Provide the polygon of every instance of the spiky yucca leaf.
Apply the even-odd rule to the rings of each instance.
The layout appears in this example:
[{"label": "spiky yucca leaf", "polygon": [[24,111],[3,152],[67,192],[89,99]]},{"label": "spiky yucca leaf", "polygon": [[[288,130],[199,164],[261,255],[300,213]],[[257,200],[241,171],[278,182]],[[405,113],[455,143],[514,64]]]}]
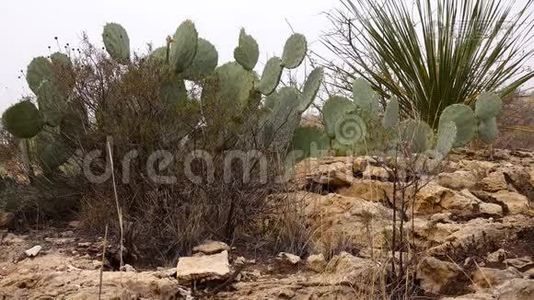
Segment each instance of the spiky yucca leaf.
[{"label": "spiky yucca leaf", "polygon": [[438,125],[439,115],[448,105],[460,103],[472,104],[481,92],[500,90],[500,97],[509,94],[534,76],[534,72],[522,69],[534,55],[532,30],[534,26],[531,10],[534,6],[533,0],[523,2],[495,0],[417,0],[413,1],[385,0],[342,0],[345,9],[330,15],[334,28],[332,34],[326,35],[325,43],[348,67],[331,67],[344,73],[346,90],[350,90],[350,80],[357,74],[367,79],[384,95],[390,93],[398,97],[402,112],[412,117],[419,116],[434,128]]}]

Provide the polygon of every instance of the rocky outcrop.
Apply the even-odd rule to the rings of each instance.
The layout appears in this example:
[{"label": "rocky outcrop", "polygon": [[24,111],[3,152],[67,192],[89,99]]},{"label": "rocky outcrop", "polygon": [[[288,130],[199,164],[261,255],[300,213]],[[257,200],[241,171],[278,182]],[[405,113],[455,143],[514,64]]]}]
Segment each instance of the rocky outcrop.
[{"label": "rocky outcrop", "polygon": [[197,281],[223,279],[230,274],[230,268],[227,251],[222,252],[217,254],[191,257],[181,257],[178,261],[176,277],[181,284]]}]

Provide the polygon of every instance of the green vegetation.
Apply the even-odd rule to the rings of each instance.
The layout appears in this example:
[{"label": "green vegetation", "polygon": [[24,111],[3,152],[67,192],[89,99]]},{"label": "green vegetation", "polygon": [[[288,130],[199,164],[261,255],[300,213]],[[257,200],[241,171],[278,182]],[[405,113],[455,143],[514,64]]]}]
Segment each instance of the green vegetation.
[{"label": "green vegetation", "polygon": [[[364,78],[384,97],[397,96],[402,115],[420,118],[436,129],[440,116],[447,107],[454,104],[464,104],[472,106],[482,93],[489,91],[498,91],[498,96],[504,97],[512,93],[522,84],[534,77],[534,71],[524,71],[523,67],[534,54],[531,34],[534,24],[531,20],[529,12],[533,6],[534,1],[528,1],[516,11],[515,1],[485,0],[440,0],[434,1],[416,0],[412,10],[412,1],[343,0],[344,9],[330,15],[334,29],[325,37],[325,45],[345,64],[336,64],[329,67],[341,81],[345,89],[349,90],[355,73]],[[483,128],[493,128],[493,121],[482,123]]]}]

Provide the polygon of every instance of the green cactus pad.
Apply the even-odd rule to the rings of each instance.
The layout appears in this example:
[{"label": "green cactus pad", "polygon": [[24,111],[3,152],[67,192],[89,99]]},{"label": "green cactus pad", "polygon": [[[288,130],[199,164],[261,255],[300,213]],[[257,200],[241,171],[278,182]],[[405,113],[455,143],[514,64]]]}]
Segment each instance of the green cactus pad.
[{"label": "green cactus pad", "polygon": [[472,140],[476,133],[476,121],[474,113],[471,108],[463,104],[454,104],[444,109],[440,117],[438,128],[446,124],[451,121],[455,123],[457,129],[456,140],[453,147],[461,147],[466,145]]},{"label": "green cactus pad", "polygon": [[478,126],[478,136],[480,140],[487,144],[493,144],[495,141],[497,137],[499,132],[498,130],[497,119],[495,118],[491,118],[480,122]]},{"label": "green cactus pad", "polygon": [[66,162],[73,154],[72,149],[66,145],[60,135],[44,131],[35,136],[35,155],[39,164],[44,172],[48,173],[53,171]]},{"label": "green cactus pad", "polygon": [[276,91],[272,93],[269,96],[265,97],[265,107],[272,111],[273,109],[274,111],[275,106],[278,105],[279,100],[279,96],[277,92]]},{"label": "green cactus pad", "polygon": [[262,74],[260,82],[258,84],[257,88],[261,93],[265,95],[269,95],[275,90],[279,83],[281,78],[283,69],[282,67],[280,58],[276,57],[271,57],[266,64]]},{"label": "green cactus pad", "polygon": [[172,78],[163,83],[160,88],[160,97],[161,101],[169,107],[176,108],[182,103],[187,100],[187,92],[184,81],[176,77],[172,77]]},{"label": "green cactus pad", "polygon": [[316,157],[321,156],[319,152],[324,152],[329,149],[330,139],[322,129],[315,127],[298,127],[295,131],[290,148],[290,150],[295,151],[303,151],[304,158],[311,157]]},{"label": "green cactus pad", "polygon": [[215,83],[206,86],[202,93],[204,101],[216,101],[218,105],[225,107],[235,107],[235,111],[236,115],[241,113],[242,110],[247,106],[250,94],[253,89],[255,78],[253,74],[245,69],[239,64],[235,62],[229,62],[217,68],[211,78]]},{"label": "green cactus pad", "polygon": [[150,53],[149,58],[153,60],[157,61],[161,63],[165,63],[167,58],[167,48],[166,46],[162,46],[162,47],[157,48]]},{"label": "green cactus pad", "polygon": [[37,94],[38,97],[37,100],[39,107],[39,109],[43,116],[45,122],[49,125],[54,127],[59,125],[66,104],[66,100],[57,86],[53,82],[46,80],[42,82]]},{"label": "green cactus pad", "polygon": [[453,147],[456,140],[457,129],[455,123],[451,121],[445,124],[439,128],[438,132],[436,148],[435,150],[444,156],[445,156],[450,152]]},{"label": "green cactus pad", "polygon": [[239,46],[235,48],[234,53],[234,57],[237,62],[242,65],[245,69],[250,71],[254,69],[258,61],[259,55],[259,48],[257,43],[254,38],[250,35],[246,34],[245,29],[241,29],[239,37]]},{"label": "green cactus pad", "polygon": [[277,94],[278,100],[271,113],[269,115],[264,125],[264,145],[266,142],[278,150],[284,150],[292,139],[295,129],[300,125],[301,115],[298,111],[298,105],[299,91],[292,87],[282,87]]},{"label": "green cactus pad", "polygon": [[73,66],[71,61],[69,57],[65,54],[59,52],[55,52],[50,56],[50,60],[52,61],[53,66],[54,66],[61,71],[67,70],[71,70]]},{"label": "green cactus pad", "polygon": [[199,80],[210,74],[214,71],[217,66],[218,62],[218,53],[214,46],[210,42],[204,39],[200,38],[198,40],[197,51],[194,59],[192,64],[184,71],[184,77],[191,80]]},{"label": "green cactus pad", "polygon": [[413,153],[422,153],[428,150],[431,146],[433,138],[433,131],[427,123],[423,121],[409,119],[400,123],[401,141],[407,145]]},{"label": "green cactus pad", "polygon": [[296,33],[291,36],[286,42],[284,48],[282,59],[282,66],[288,69],[292,69],[296,68],[301,64],[305,57],[307,52],[307,42],[305,36],[301,34]]},{"label": "green cactus pad", "polygon": [[398,126],[399,121],[400,111],[398,99],[394,96],[389,102],[386,107],[386,108],[382,122],[383,127],[387,129],[392,129]]},{"label": "green cactus pad", "polygon": [[323,80],[324,75],[324,71],[322,67],[317,67],[310,73],[305,83],[301,97],[300,96],[300,101],[298,109],[300,112],[304,112],[313,102],[319,90]]},{"label": "green cactus pad", "polygon": [[130,43],[128,35],[126,31],[120,24],[114,23],[109,23],[104,26],[104,29],[102,35],[103,40],[106,50],[111,57],[118,62],[124,64],[128,63],[130,58]]},{"label": "green cactus pad", "polygon": [[363,78],[359,78],[354,80],[353,85],[353,98],[354,102],[360,109],[363,113],[370,114],[374,118],[378,116],[379,105],[378,100],[378,95],[372,88],[369,82]]},{"label": "green cactus pad", "polygon": [[54,68],[50,60],[44,57],[35,57],[28,66],[26,74],[26,79],[29,86],[32,91],[33,91],[36,95],[41,84],[45,80],[54,80],[55,78]]},{"label": "green cactus pad", "polygon": [[198,35],[197,31],[193,22],[189,20],[186,20],[178,27],[173,37],[173,42],[171,46],[170,55],[170,62],[174,69],[176,73],[181,73],[187,69],[193,62],[197,51],[198,41]]},{"label": "green cactus pad", "polygon": [[335,138],[336,129],[336,125],[339,120],[348,113],[354,111],[356,108],[353,102],[346,98],[338,96],[333,96],[324,103],[322,114],[323,112],[323,118],[325,125],[326,132],[330,138]]},{"label": "green cactus pad", "polygon": [[23,139],[31,138],[38,134],[43,127],[44,123],[38,110],[32,102],[27,99],[12,106],[5,111],[2,116],[3,127],[14,136]]},{"label": "green cactus pad", "polygon": [[479,120],[486,120],[497,117],[500,113],[502,109],[503,103],[500,97],[493,93],[483,93],[477,100],[475,106],[475,114]]}]

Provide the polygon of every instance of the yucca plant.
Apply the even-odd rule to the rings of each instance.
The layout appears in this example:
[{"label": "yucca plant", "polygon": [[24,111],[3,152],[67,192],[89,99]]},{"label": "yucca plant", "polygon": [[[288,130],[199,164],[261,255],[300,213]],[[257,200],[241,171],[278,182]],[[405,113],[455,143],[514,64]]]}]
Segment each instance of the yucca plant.
[{"label": "yucca plant", "polygon": [[440,114],[449,105],[459,103],[471,105],[483,91],[497,91],[501,97],[507,96],[533,77],[534,72],[524,68],[534,53],[532,45],[534,19],[532,15],[533,0],[529,0],[520,7],[515,6],[516,1],[488,0],[417,0],[413,1],[385,0],[342,0],[343,8],[329,15],[335,29],[324,37],[325,44],[341,61],[343,65],[330,65],[331,70],[342,76],[340,87],[350,88],[350,83],[355,76],[365,77],[384,97],[397,96],[402,112],[409,116],[419,115],[433,127],[437,126]]}]

